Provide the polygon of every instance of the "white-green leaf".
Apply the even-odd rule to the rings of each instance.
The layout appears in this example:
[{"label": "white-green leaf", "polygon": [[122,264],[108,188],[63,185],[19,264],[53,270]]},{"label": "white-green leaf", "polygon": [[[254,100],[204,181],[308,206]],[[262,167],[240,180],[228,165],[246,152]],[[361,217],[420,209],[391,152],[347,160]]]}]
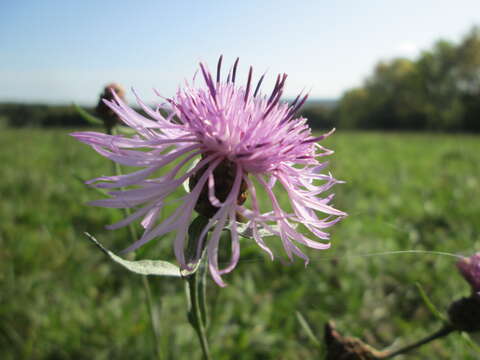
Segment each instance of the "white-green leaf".
[{"label": "white-green leaf", "polygon": [[[237,222],[237,230],[239,235],[245,238],[249,238],[249,239],[253,238],[253,230],[250,225],[251,224],[245,223],[241,223]],[[261,227],[259,228],[258,229],[258,233],[260,237],[276,236],[277,235],[268,229]],[[279,227],[277,224],[273,224],[268,226],[274,231],[278,233],[281,231],[279,231]],[[224,230],[230,230],[230,226],[226,226]],[[297,227],[297,224],[292,224],[292,227],[295,228]]]},{"label": "white-green leaf", "polygon": [[181,273],[179,267],[173,264],[166,261],[154,260],[142,260],[132,261],[126,260],[114,254],[114,253],[107,249],[100,243],[94,237],[88,233],[85,233],[90,240],[114,261],[128,270],[135,273],[143,275],[168,276],[181,277]]}]

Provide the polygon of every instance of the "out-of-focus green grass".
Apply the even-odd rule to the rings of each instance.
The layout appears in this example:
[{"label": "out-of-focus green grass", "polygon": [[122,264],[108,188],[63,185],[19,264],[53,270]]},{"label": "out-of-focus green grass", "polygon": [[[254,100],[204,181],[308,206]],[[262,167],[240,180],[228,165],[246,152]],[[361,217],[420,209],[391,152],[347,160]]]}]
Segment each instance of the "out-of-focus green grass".
[{"label": "out-of-focus green grass", "polygon": [[[462,136],[339,132],[324,142],[337,152],[332,156],[330,169],[336,177],[348,182],[335,187],[335,205],[351,215],[333,229],[332,249],[322,252],[307,249],[312,261],[306,269],[301,261],[286,265],[277,239],[268,240],[277,250],[278,260],[272,263],[257,246],[244,241],[240,265],[226,279],[230,285],[222,290],[209,280],[209,303],[212,320],[208,333],[214,359],[303,359],[318,357],[318,351],[310,343],[295,316],[295,310],[301,311],[321,339],[324,321],[334,319],[342,333],[358,336],[378,348],[415,341],[440,327],[421,301],[414,282],[420,282],[439,309],[445,309],[451,301],[469,292],[468,287],[456,272],[454,258],[428,254],[368,255],[372,253],[399,250],[432,250],[469,255],[480,248],[480,142],[478,137]],[[85,202],[99,197],[98,193],[79,182],[75,177],[90,178],[111,173],[110,163],[67,135],[67,130],[17,130],[3,129],[1,133],[0,175],[0,359],[152,359],[152,347],[141,279],[112,263],[85,238],[83,231],[91,232],[110,249],[122,249],[129,243],[127,230],[107,231],[104,226],[122,218],[119,211],[86,206]],[[187,321],[183,283],[176,278],[150,278],[160,320],[162,356],[169,359],[201,358],[197,340]],[[478,357],[457,334],[428,345],[411,357],[421,359],[474,359]],[[138,257],[173,260],[171,238],[167,236],[141,249]]]}]

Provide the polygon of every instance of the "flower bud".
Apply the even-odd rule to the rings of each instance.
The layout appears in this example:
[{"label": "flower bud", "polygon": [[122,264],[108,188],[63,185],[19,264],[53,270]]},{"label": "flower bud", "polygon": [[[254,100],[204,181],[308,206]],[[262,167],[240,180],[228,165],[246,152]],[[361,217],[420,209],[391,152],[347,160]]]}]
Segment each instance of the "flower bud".
[{"label": "flower bud", "polygon": [[118,123],[119,119],[118,115],[109,107],[105,104],[103,100],[108,100],[110,101],[114,99],[112,92],[115,92],[118,97],[124,101],[125,101],[125,92],[123,88],[119,85],[115,83],[109,83],[104,89],[102,94],[100,95],[98,103],[95,110],[99,116],[104,122],[106,129],[110,130]]},{"label": "flower bud", "polygon": [[472,256],[463,258],[457,263],[457,267],[462,275],[465,279],[470,285],[472,289],[473,294],[480,295],[480,252]]},{"label": "flower bud", "polygon": [[472,293],[470,297],[464,297],[452,303],[448,310],[449,319],[453,326],[459,331],[472,332],[480,331],[480,252],[472,256],[463,258],[456,263],[458,270],[471,287]]}]

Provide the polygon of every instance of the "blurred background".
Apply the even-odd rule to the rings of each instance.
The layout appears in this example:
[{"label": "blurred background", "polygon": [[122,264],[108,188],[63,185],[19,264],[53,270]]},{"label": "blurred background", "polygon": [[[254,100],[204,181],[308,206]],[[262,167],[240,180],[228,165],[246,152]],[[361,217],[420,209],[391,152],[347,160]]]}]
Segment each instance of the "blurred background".
[{"label": "blurred background", "polygon": [[[153,346],[140,278],[113,264],[83,237],[86,230],[116,251],[130,243],[127,230],[107,231],[103,227],[122,218],[122,213],[84,205],[88,201],[104,196],[84,186],[83,180],[111,173],[111,164],[67,135],[70,131],[93,128],[71,104],[76,104],[92,115],[105,85],[114,82],[126,88],[126,99],[135,107],[131,86],[151,105],[160,102],[153,89],[168,97],[196,72],[199,60],[214,68],[220,54],[228,66],[240,56],[240,80],[244,79],[251,64],[256,78],[267,72],[263,90],[269,92],[278,73],[288,73],[285,101],[291,100],[302,90],[311,94],[302,112],[314,130],[338,129],[324,144],[335,151],[328,170],[347,183],[336,187],[335,205],[351,215],[332,231],[332,249],[325,252],[308,251],[312,264],[272,262],[254,245],[244,242],[239,268],[227,277],[228,287],[224,290],[209,282],[211,317],[209,336],[215,359],[294,359],[319,358],[322,350],[312,343],[294,314],[301,311],[322,343],[323,324],[332,318],[344,334],[358,336],[377,348],[396,347],[426,336],[441,325],[422,302],[415,283],[419,283],[442,312],[455,299],[468,293],[468,286],[455,271],[455,258],[430,254],[368,255],[399,250],[424,250],[466,255],[474,253],[480,246],[480,1],[327,2],[317,1],[168,2],[164,1],[123,2],[115,1],[45,1],[1,2],[0,7],[0,198],[0,359],[151,359]],[[150,278],[161,335],[161,356],[166,359],[200,358],[199,346],[186,318],[183,285],[179,280]],[[476,359],[480,356],[459,333],[424,347],[409,359]],[[173,260],[170,235],[138,250],[137,257]],[[284,257],[275,239],[269,239],[280,259]]]}]

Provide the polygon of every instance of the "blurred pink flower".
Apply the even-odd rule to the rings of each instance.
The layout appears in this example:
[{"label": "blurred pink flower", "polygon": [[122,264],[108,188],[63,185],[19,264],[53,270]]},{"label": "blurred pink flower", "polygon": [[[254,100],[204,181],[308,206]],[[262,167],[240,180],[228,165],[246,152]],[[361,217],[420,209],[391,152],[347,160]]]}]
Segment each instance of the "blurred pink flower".
[{"label": "blurred pink flower", "polygon": [[[113,101],[104,101],[124,122],[138,134],[130,138],[94,132],[78,132],[71,135],[90,146],[102,155],[120,164],[144,168],[126,175],[95,178],[87,183],[102,188],[118,188],[133,185],[137,188],[109,192],[112,198],[94,201],[92,205],[115,208],[135,208],[135,212],[124,220],[107,228],[114,229],[124,226],[139,218],[143,218],[144,235],[125,251],[134,250],[156,237],[175,231],[174,252],[181,267],[189,269],[191,265],[185,255],[186,237],[194,209],[201,212],[205,209],[209,221],[200,235],[194,261],[197,261],[205,247],[208,255],[210,274],[219,285],[224,286],[221,276],[233,270],[239,260],[240,248],[237,217],[242,216],[256,243],[273,258],[273,254],[262,239],[263,229],[280,238],[287,255],[293,261],[293,253],[308,262],[308,258],[296,244],[318,249],[329,249],[329,234],[324,231],[347,215],[329,205],[334,195],[319,196],[338,182],[329,174],[320,173],[328,164],[317,159],[333,152],[316,143],[334,131],[317,137],[312,135],[306,119],[295,116],[308,97],[299,95],[291,104],[280,101],[287,75],[278,75],[273,91],[268,97],[258,92],[264,76],[252,88],[252,67],[245,86],[236,85],[238,58],[224,80],[221,75],[222,56],[219,58],[215,80],[205,66],[199,65],[206,87],[198,88],[187,83],[172,99],[168,99],[154,110],[145,105],[137,95],[137,101],[148,117],[144,117],[125,104],[117,95]],[[190,181],[190,192],[176,200],[180,206],[165,220],[157,224],[158,216],[168,196],[186,181]],[[230,229],[232,245],[231,261],[221,270],[218,263],[218,250],[221,232],[227,225]],[[261,212],[257,188],[263,188],[273,211]],[[275,185],[290,199],[289,211],[282,209],[274,192]],[[166,175],[151,178],[155,171],[177,160],[180,160]],[[297,225],[313,233],[315,240],[309,239],[297,229]],[[207,232],[214,229],[208,243],[204,245]],[[244,205],[247,192],[250,202]],[[201,206],[206,199],[208,206]]]},{"label": "blurred pink flower", "polygon": [[480,253],[467,257],[463,258],[457,262],[457,266],[460,272],[468,283],[469,283],[472,289],[473,293],[480,295]]}]

